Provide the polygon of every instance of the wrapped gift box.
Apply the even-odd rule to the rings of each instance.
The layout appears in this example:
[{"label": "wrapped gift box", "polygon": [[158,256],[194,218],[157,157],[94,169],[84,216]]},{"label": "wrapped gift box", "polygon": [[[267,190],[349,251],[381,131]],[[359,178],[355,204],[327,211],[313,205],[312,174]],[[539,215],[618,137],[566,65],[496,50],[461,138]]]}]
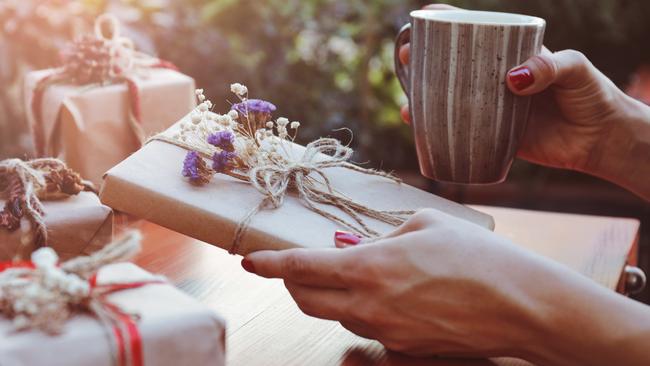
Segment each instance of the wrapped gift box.
[{"label": "wrapped gift box", "polygon": [[[150,284],[138,288],[119,291],[109,295],[108,300],[127,312],[138,314],[140,318],[137,325],[142,341],[143,366],[209,365],[218,366],[225,364],[225,326],[223,320],[207,308],[168,284]],[[113,366],[110,340],[106,329],[97,319],[90,315],[77,315],[68,321],[59,335],[49,335],[38,330],[18,332],[14,330],[12,322],[0,315],[0,365],[5,366],[32,365],[67,366]],[[153,276],[131,263],[121,263],[103,267],[98,274],[98,284],[109,283],[123,283],[152,280]]]},{"label": "wrapped gift box", "polygon": [[[112,240],[113,232],[113,213],[110,208],[101,204],[96,194],[89,192],[82,192],[77,195],[60,200],[52,201],[43,201],[45,212],[44,218],[48,231],[49,245],[58,253],[60,258],[64,260],[81,255],[87,255],[101,248]],[[21,233],[20,229],[10,232],[0,227],[0,261],[12,260],[20,246]],[[37,248],[28,248],[28,250],[20,253],[23,259],[28,258],[30,253]],[[4,207],[5,201],[0,200],[0,207]]]},{"label": "wrapped gift box", "polygon": [[[152,141],[109,171],[106,175],[100,195],[102,202],[113,208],[150,221],[206,242],[231,250],[237,225],[251,209],[258,205],[263,197],[256,189],[249,184],[222,174],[216,175],[209,184],[199,187],[190,184],[181,174],[181,167],[187,150],[162,141]],[[237,250],[241,254],[264,249],[284,249],[296,247],[332,247],[334,232],[343,228],[328,219],[308,209],[292,192],[279,209],[263,210],[254,216]],[[399,185],[384,178],[371,176],[341,168],[330,168],[325,171],[336,190],[360,203],[382,210],[407,210],[431,207],[471,221],[485,227],[492,229],[494,225],[492,218],[487,215],[404,184]],[[390,232],[394,227],[368,218],[369,226],[381,233]],[[165,132],[172,134],[179,128],[177,124]],[[324,206],[323,209],[336,213],[336,208]]]},{"label": "wrapped gift box", "polygon": [[[140,143],[134,134],[129,123],[129,100],[126,82],[101,86],[50,85],[45,91],[41,108],[46,156],[59,157],[66,161],[68,166],[96,184],[101,183],[102,174],[140,147]],[[186,75],[167,69],[150,69],[143,72],[135,79],[139,89],[142,120],[142,128],[147,135],[162,131],[190,111],[195,105],[194,80]],[[25,80],[25,95],[24,99],[30,125],[34,124],[31,103],[34,89],[38,81],[51,74],[54,70],[42,70],[28,73]]]}]

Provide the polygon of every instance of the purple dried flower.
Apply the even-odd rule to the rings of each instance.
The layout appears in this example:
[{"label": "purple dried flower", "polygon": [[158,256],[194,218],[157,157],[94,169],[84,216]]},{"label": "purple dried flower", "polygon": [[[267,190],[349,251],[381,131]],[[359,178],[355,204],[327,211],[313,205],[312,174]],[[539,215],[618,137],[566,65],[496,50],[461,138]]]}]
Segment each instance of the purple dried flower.
[{"label": "purple dried flower", "polygon": [[233,165],[233,160],[237,157],[237,153],[223,150],[222,151],[214,153],[212,159],[212,169],[218,173],[222,173],[232,169]]},{"label": "purple dried flower", "polygon": [[235,104],[230,108],[236,111],[240,114],[244,115],[248,112],[249,113],[259,113],[270,114],[276,110],[276,106],[269,102],[263,100],[257,99],[250,99],[243,102]]},{"label": "purple dried flower", "polygon": [[234,151],[234,141],[235,137],[233,133],[229,131],[220,131],[209,135],[207,139],[208,143],[223,150],[230,152]]},{"label": "purple dried flower", "polygon": [[250,99],[240,103],[234,104],[231,109],[236,111],[239,115],[239,122],[250,124],[249,128],[254,131],[264,127],[267,121],[271,120],[271,113],[276,110],[276,106],[269,102],[257,99]]},{"label": "purple dried flower", "polygon": [[183,163],[182,176],[189,178],[191,183],[200,185],[205,184],[209,182],[212,175],[212,173],[203,159],[197,152],[193,151],[189,151],[186,155]]}]

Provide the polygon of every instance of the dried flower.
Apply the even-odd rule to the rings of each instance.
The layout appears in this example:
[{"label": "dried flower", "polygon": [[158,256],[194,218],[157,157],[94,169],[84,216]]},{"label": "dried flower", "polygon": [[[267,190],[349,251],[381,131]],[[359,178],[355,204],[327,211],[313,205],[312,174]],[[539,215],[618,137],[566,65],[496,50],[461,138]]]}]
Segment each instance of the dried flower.
[{"label": "dried flower", "polygon": [[271,113],[276,110],[276,106],[269,102],[258,99],[250,99],[233,105],[231,109],[235,111],[239,114],[239,122],[245,121],[250,124],[251,130],[256,130],[265,126],[267,121],[269,121],[271,117]]},{"label": "dried flower", "polygon": [[239,96],[243,96],[247,94],[248,90],[247,87],[239,83],[233,83],[235,84],[231,84],[230,89],[231,87],[231,92]]},{"label": "dried flower", "polygon": [[294,122],[291,122],[290,127],[292,129],[296,129],[300,127],[300,122],[296,121],[292,121]]},{"label": "dried flower", "polygon": [[234,142],[235,138],[234,134],[230,131],[221,131],[211,134],[207,138],[207,142],[212,145],[226,151],[230,152],[234,152]]},{"label": "dried flower", "polygon": [[278,126],[283,127],[284,127],[289,124],[289,120],[288,119],[284,117],[279,117],[276,122]]},{"label": "dried flower", "polygon": [[231,119],[236,120],[238,118],[239,114],[236,110],[232,110],[228,112],[228,115]]},{"label": "dried flower", "polygon": [[243,102],[235,104],[231,107],[231,110],[235,110],[241,115],[245,115],[246,112],[251,113],[261,113],[270,114],[276,110],[276,106],[269,102],[263,100],[257,99],[250,99]]},{"label": "dried flower", "polygon": [[191,183],[200,185],[205,184],[209,182],[212,175],[212,173],[203,159],[197,152],[193,151],[189,151],[186,156],[184,160],[182,174],[185,177],[189,178]]},{"label": "dried flower", "polygon": [[218,173],[222,173],[228,171],[232,169],[234,165],[234,159],[236,158],[237,154],[234,152],[223,150],[222,151],[214,153],[212,159],[212,169]]}]

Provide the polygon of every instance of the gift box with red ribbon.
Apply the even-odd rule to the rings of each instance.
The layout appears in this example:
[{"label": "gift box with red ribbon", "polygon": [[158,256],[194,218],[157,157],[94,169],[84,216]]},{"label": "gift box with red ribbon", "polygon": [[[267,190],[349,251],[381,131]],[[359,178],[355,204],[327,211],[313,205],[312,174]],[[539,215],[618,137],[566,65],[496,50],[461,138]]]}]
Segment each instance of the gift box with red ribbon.
[{"label": "gift box with red ribbon", "polygon": [[194,79],[177,71],[171,63],[136,51],[128,38],[120,36],[119,23],[114,17],[106,15],[98,18],[94,35],[88,35],[74,42],[62,52],[62,67],[31,72],[25,76],[24,103],[37,157],[59,157],[83,176],[99,186],[103,173],[138,149],[146,137],[167,128],[195,106],[194,89]]},{"label": "gift box with red ribbon", "polygon": [[[170,285],[165,279],[151,274],[130,263],[119,263],[102,266],[97,273],[85,277],[82,272],[90,263],[77,259],[57,266],[58,258],[47,247],[34,254],[31,262],[12,262],[0,263],[0,287],[5,293],[0,295],[5,303],[0,302],[0,364],[4,366],[32,365],[67,366],[85,365],[106,366],[128,366],[225,365],[225,326],[223,320],[209,309]],[[114,247],[102,253],[105,258],[94,261],[100,262],[124,249]],[[63,316],[59,310],[52,314],[46,307],[63,304]],[[46,303],[38,300],[54,296],[58,298]],[[24,288],[20,283],[11,281],[20,281],[33,288]]]}]

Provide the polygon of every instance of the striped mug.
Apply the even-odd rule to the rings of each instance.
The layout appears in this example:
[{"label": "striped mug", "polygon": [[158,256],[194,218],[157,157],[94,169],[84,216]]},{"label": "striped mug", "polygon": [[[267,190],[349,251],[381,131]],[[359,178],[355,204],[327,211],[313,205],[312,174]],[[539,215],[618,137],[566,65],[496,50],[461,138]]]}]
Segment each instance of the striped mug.
[{"label": "striped mug", "polygon": [[[467,184],[485,184],[502,182],[506,177],[517,151],[528,121],[531,98],[513,95],[506,87],[506,74],[512,68],[541,52],[545,23],[543,19],[524,15],[492,12],[459,10],[418,10],[410,13],[411,23],[403,27],[396,39],[395,52],[395,68],[399,80],[408,97],[420,169],[424,176],[438,181]],[[399,47],[410,41],[410,61],[408,66],[402,65],[398,59]]]}]

